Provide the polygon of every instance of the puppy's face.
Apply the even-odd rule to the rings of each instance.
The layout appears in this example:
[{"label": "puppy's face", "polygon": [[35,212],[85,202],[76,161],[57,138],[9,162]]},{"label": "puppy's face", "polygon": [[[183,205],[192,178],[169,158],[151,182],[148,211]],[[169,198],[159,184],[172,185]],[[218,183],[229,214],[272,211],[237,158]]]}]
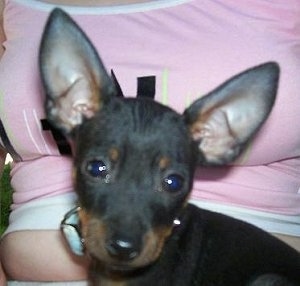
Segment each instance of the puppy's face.
[{"label": "puppy's face", "polygon": [[[75,186],[82,207],[81,216],[86,247],[91,255],[113,267],[140,267],[151,263],[158,257],[166,239],[172,231],[174,219],[179,216],[191,187],[193,170],[195,165],[196,154],[192,155],[191,140],[188,130],[181,116],[168,108],[150,100],[136,99],[127,100],[115,98],[109,102],[104,110],[91,119],[87,120],[76,130],[75,171],[76,176]],[[118,244],[128,244],[123,250]]]},{"label": "puppy's face", "polygon": [[173,221],[182,212],[192,185],[192,177],[196,163],[206,166],[227,164],[236,159],[266,119],[272,108],[276,95],[279,73],[279,69],[277,63],[267,63],[248,70],[230,79],[208,94],[197,100],[180,115],[169,108],[149,100],[143,99],[118,98],[115,85],[107,73],[95,49],[86,36],[72,19],[61,10],[56,9],[51,14],[44,32],[40,52],[40,61],[41,75],[46,94],[46,111],[48,120],[57,128],[68,137],[74,147],[74,183],[81,207],[80,218],[87,251],[109,268],[118,269],[132,269],[148,265],[158,258],[168,236],[172,233]]}]

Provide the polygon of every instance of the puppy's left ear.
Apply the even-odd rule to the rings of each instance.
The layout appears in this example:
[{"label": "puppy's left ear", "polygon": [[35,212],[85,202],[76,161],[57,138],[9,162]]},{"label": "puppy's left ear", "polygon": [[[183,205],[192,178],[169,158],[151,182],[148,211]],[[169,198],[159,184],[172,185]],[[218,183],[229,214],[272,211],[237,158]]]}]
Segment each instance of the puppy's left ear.
[{"label": "puppy's left ear", "polygon": [[197,143],[199,150],[199,164],[206,165],[223,165],[231,162],[238,157],[247,143],[255,134],[266,119],[270,112],[274,103],[278,86],[279,74],[279,66],[275,63],[270,62],[256,67],[246,71],[232,78],[210,93],[194,102],[184,113],[185,120],[190,130],[193,140]]},{"label": "puppy's left ear", "polygon": [[62,131],[65,135],[69,135],[76,126],[80,125],[85,118],[91,118],[102,106],[106,98],[115,93],[115,86],[106,71],[95,49],[87,37],[75,22],[62,10],[57,8],[52,11],[50,15],[43,34],[40,50],[40,70],[43,83],[46,93],[46,110],[48,120],[56,127]]}]

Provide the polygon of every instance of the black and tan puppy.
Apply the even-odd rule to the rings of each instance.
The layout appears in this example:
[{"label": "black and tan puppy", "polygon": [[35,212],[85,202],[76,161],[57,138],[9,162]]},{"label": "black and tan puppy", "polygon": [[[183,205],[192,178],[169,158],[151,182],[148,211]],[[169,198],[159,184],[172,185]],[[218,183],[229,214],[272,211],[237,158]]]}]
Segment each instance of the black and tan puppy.
[{"label": "black and tan puppy", "polygon": [[92,257],[91,280],[94,285],[167,286],[210,285],[237,286],[248,285],[300,285],[300,257],[298,253],[270,235],[243,222],[218,214],[200,209],[186,202],[192,187],[194,171],[197,165],[223,165],[231,162],[239,156],[245,146],[264,122],[272,108],[278,85],[279,69],[276,63],[267,63],[246,71],[230,79],[212,92],[196,101],[181,115],[169,108],[151,100],[143,98],[124,98],[116,96],[117,90],[90,41],[69,16],[57,8],[52,13],[46,26],[41,45],[40,58],[41,73],[46,93],[46,109],[48,120],[72,141],[74,157],[74,187],[79,197],[81,225],[86,251]]}]

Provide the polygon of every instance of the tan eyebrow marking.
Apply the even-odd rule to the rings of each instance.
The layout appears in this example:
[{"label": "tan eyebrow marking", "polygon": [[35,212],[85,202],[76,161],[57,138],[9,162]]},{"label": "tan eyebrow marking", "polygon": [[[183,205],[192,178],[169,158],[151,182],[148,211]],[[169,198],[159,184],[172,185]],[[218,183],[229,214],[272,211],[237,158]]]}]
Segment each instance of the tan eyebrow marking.
[{"label": "tan eyebrow marking", "polygon": [[170,158],[166,156],[162,156],[159,161],[159,168],[162,170],[166,169],[170,164]]}]

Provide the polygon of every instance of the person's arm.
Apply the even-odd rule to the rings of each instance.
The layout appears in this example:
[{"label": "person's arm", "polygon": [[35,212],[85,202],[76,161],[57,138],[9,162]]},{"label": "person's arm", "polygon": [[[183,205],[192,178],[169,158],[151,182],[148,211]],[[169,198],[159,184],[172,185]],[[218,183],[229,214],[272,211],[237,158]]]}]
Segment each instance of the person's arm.
[{"label": "person's arm", "polygon": [[[0,0],[0,61],[4,52],[4,48],[2,44],[5,40],[5,36],[3,26],[3,12],[5,3],[5,0]],[[0,150],[0,177],[2,176],[2,172],[5,164],[6,155],[7,155],[5,151],[1,147]],[[1,193],[1,189],[0,191]]]},{"label": "person's arm", "polygon": [[5,40],[5,36],[3,26],[3,13],[4,7],[5,3],[4,5],[4,0],[0,0],[0,59],[4,51],[4,46],[3,48],[2,44]]},{"label": "person's arm", "polygon": [[[5,40],[6,39],[3,27],[3,12],[5,4],[5,0],[0,0],[0,61],[4,52],[4,48],[2,44]],[[7,155],[5,151],[6,150],[4,150],[0,148],[0,177],[2,176],[2,172],[4,167],[6,155]]]},{"label": "person's arm", "polygon": [[[3,14],[4,4],[4,0],[0,0],[0,58],[1,58],[4,51],[4,46],[3,48],[2,44],[5,40],[5,36],[3,28]],[[3,169],[4,169],[6,154],[5,150],[4,150],[0,148],[0,178],[2,175]],[[0,255],[0,286],[5,286],[6,284],[6,280],[4,272],[1,265],[1,253]],[[0,191],[0,197],[1,195],[1,189]]]},{"label": "person's arm", "polygon": [[[0,61],[4,52],[4,48],[2,44],[5,40],[6,39],[5,36],[3,26],[3,12],[5,3],[5,0],[0,0]],[[2,172],[4,167],[5,162],[6,154],[5,150],[4,150],[0,148],[0,177],[2,176]]]},{"label": "person's arm", "polygon": [[1,178],[5,163],[6,156],[7,154],[5,150],[3,150],[0,146],[0,178]]}]

